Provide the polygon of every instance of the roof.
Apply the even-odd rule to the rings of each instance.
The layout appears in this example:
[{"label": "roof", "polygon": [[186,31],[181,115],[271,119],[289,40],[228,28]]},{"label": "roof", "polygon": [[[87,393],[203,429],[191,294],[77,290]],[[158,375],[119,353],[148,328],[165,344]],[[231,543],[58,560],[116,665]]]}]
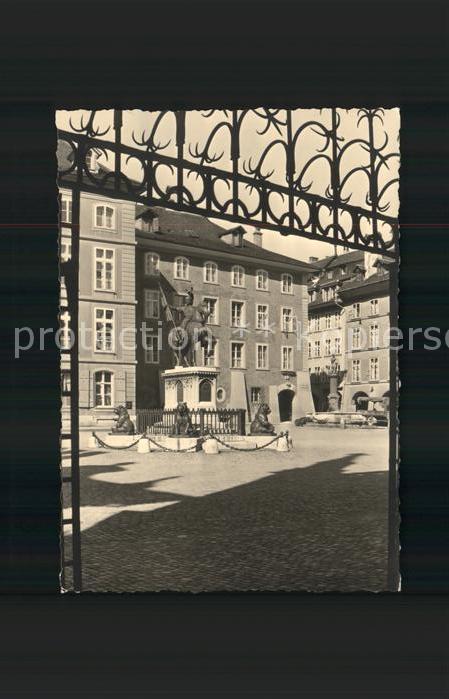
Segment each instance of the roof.
[{"label": "roof", "polygon": [[364,260],[364,251],[354,250],[349,252],[337,255],[328,256],[319,260],[314,262],[313,265],[322,269],[324,268],[329,269],[335,268],[348,263],[356,262],[360,262]]},{"label": "roof", "polygon": [[[305,262],[282,255],[254,244],[243,238],[242,246],[236,247],[220,239],[216,232],[215,228],[222,228],[202,217],[198,216],[193,217],[202,220],[201,229],[197,228],[196,221],[192,221],[193,215],[169,211],[180,217],[177,223],[177,230],[164,230],[164,224],[160,218],[159,225],[160,233],[149,233],[136,229],[137,238],[139,242],[154,241],[188,245],[190,248],[204,249],[236,255],[243,258],[256,258],[274,263],[294,265],[303,270],[314,270],[313,266]],[[182,218],[189,226],[181,227]],[[196,237],[194,233],[200,233],[200,237]]]}]

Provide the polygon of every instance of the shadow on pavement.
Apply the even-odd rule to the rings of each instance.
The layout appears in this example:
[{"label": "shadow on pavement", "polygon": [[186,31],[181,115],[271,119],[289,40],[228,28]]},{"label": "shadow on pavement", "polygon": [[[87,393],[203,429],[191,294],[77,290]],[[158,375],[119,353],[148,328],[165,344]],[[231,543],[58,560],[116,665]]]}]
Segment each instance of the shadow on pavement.
[{"label": "shadow on pavement", "polygon": [[[83,532],[82,541],[84,589],[100,591],[221,591],[242,590],[379,591],[386,588],[387,562],[388,472],[345,473],[344,469],[353,464],[360,454],[354,453],[338,459],[321,461],[306,467],[280,471],[243,485],[200,497],[185,497],[178,494],[153,492],[146,489],[157,481],[123,485],[94,481],[87,504],[160,502],[177,499],[177,504],[149,512],[121,512]],[[112,471],[111,467],[95,467],[83,466],[82,478],[89,478],[96,472]]]}]

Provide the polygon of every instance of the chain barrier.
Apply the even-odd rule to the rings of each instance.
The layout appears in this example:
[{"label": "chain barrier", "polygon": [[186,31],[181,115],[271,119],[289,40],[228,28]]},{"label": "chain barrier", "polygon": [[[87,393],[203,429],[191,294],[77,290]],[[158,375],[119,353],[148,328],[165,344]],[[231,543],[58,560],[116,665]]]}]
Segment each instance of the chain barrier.
[{"label": "chain barrier", "polygon": [[113,446],[105,443],[95,432],[91,433],[101,447],[114,450],[125,450],[136,446],[141,439],[146,439],[152,444],[162,451],[166,452],[181,453],[185,453],[198,450],[200,445],[208,439],[214,439],[220,444],[233,451],[250,452],[258,451],[266,448],[275,442],[285,437],[290,449],[289,431],[282,432],[267,443],[262,445],[248,448],[237,447],[223,441],[214,433],[210,431],[203,437],[199,437],[195,445],[182,449],[173,449],[165,446],[159,443],[147,435],[143,435],[134,442],[129,445],[123,446]]},{"label": "chain barrier", "polygon": [[[139,441],[140,441],[142,437],[140,437],[134,442],[129,445],[123,446],[113,446],[109,445],[105,442],[94,432],[92,432],[93,437],[97,440],[98,444],[102,447],[105,448],[117,450],[124,450],[129,449],[137,445]],[[124,435],[122,436],[126,436],[128,435]]]},{"label": "chain barrier", "polygon": [[216,435],[212,432],[208,432],[208,437],[215,439],[219,443],[231,450],[243,452],[249,452],[258,451],[266,448],[275,442],[279,440],[284,437],[286,438],[290,448],[290,443],[288,437],[289,434],[287,430],[286,432],[282,432],[278,435],[274,437],[271,441],[263,445],[247,448],[242,448],[234,446],[223,441]]},{"label": "chain barrier", "polygon": [[196,444],[190,447],[182,449],[172,449],[163,445],[158,443],[147,435],[146,434],[146,439],[153,444],[163,451],[167,452],[186,453],[190,451],[196,451],[199,447],[200,443],[203,443],[206,439],[199,437]]}]

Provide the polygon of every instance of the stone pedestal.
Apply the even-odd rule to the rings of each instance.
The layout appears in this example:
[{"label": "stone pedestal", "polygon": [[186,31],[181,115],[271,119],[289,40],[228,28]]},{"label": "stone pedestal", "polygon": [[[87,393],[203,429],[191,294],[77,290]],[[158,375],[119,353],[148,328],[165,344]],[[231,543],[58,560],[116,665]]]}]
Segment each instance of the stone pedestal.
[{"label": "stone pedestal", "polygon": [[208,408],[216,409],[216,399],[217,377],[220,371],[213,367],[186,367],[179,366],[162,372],[162,379],[164,383],[164,391],[165,395],[164,406],[165,409],[172,409],[176,408],[179,402],[186,402],[189,409]]},{"label": "stone pedestal", "polygon": [[330,392],[328,396],[328,409],[331,413],[339,410],[339,395],[337,389],[337,382],[338,378],[337,375],[330,375]]}]

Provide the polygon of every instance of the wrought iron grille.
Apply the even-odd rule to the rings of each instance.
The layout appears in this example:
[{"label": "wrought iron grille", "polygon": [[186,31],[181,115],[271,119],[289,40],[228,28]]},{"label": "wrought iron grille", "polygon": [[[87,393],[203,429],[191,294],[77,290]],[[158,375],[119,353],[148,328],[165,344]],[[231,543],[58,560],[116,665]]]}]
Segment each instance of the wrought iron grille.
[{"label": "wrought iron grille", "polygon": [[[136,112],[130,111],[88,112],[68,120],[68,130],[59,130],[59,138],[67,144],[69,165],[60,173],[60,185],[70,187],[81,180],[83,190],[151,205],[156,205],[273,230],[285,235],[296,235],[393,257],[397,256],[398,228],[397,214],[399,154],[397,145],[384,127],[385,112],[381,109],[282,110],[261,108],[234,110]],[[93,172],[88,166],[92,153],[102,163],[99,172]],[[135,128],[136,121],[141,122],[140,132]]]}]

